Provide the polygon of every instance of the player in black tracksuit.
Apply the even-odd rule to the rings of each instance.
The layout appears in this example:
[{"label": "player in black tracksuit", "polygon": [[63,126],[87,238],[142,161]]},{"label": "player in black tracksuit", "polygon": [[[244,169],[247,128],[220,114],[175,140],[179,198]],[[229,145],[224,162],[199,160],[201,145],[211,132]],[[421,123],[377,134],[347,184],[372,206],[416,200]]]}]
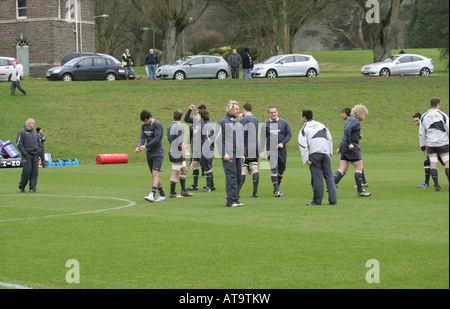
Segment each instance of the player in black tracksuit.
[{"label": "player in black tracksuit", "polygon": [[292,139],[292,131],[287,121],[278,117],[278,110],[274,107],[270,107],[268,111],[270,118],[263,125],[261,129],[261,141],[266,143],[267,157],[270,163],[272,184],[273,183],[275,197],[280,197],[283,195],[279,188],[286,169],[287,153],[286,144]]},{"label": "player in black tracksuit", "polygon": [[37,192],[38,171],[39,167],[39,155],[41,151],[40,143],[38,134],[35,130],[34,132],[35,122],[33,119],[27,119],[25,127],[18,133],[16,141],[17,147],[22,155],[22,159],[23,169],[19,186],[20,191],[23,193],[25,192],[25,188],[29,181],[29,188],[30,192],[35,193]]}]

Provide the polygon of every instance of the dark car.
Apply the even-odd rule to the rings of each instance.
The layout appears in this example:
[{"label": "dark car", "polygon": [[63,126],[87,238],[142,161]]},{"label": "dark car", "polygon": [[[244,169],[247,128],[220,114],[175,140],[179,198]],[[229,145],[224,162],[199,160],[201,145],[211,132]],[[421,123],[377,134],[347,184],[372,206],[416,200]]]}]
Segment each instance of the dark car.
[{"label": "dark car", "polygon": [[47,71],[46,76],[47,80],[77,81],[88,80],[104,80],[113,81],[119,79],[127,79],[127,74],[125,69],[121,65],[117,64],[113,57],[96,55],[97,56],[88,56],[75,58],[66,63],[62,66],[52,68]]},{"label": "dark car", "polygon": [[60,65],[62,66],[66,63],[73,59],[80,57],[91,56],[97,55],[96,53],[92,52],[68,52],[62,59]]}]

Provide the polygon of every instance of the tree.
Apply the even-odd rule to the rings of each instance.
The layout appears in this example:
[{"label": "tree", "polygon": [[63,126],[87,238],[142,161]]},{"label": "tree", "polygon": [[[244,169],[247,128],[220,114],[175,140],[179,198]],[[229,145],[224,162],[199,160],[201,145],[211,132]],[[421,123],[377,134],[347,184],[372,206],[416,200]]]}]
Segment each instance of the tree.
[{"label": "tree", "polygon": [[[396,29],[396,24],[399,19],[401,6],[403,0],[377,0],[373,1],[363,0],[355,0],[364,11],[366,15],[366,17],[374,12],[375,14],[379,14],[379,20],[371,21],[369,24],[370,32],[374,47],[373,49],[374,53],[374,62],[382,61],[390,56],[394,37]],[[384,4],[387,8],[387,13],[385,17],[382,17],[380,11],[376,9],[378,4],[380,9]],[[369,5],[374,2],[374,6]]]},{"label": "tree", "polygon": [[328,5],[339,0],[326,1],[324,0],[216,0],[219,4],[240,18],[243,27],[259,47],[261,58],[265,58],[274,53],[281,51],[288,53],[293,53],[293,43],[295,35],[304,24],[308,22],[313,15],[319,12]]},{"label": "tree", "polygon": [[209,5],[211,0],[201,0],[203,1],[189,0],[133,0],[135,5],[139,5],[154,30],[163,35],[163,56],[162,63],[168,63],[174,61],[176,57],[176,53],[179,35],[189,26],[197,22]]}]

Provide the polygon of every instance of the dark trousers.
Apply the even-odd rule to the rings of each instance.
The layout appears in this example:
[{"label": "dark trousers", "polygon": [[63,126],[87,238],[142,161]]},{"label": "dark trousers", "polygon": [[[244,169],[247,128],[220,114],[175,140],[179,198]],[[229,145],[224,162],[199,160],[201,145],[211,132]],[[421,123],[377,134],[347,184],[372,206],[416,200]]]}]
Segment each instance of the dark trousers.
[{"label": "dark trousers", "polygon": [[28,182],[29,182],[29,189],[31,190],[35,190],[37,185],[38,178],[39,160],[39,154],[32,156],[29,155],[28,157],[22,159],[23,171],[22,170],[21,180],[19,184],[19,189],[25,189]]},{"label": "dark trousers", "polygon": [[311,178],[311,182],[313,190],[314,196],[313,201],[318,204],[322,203],[324,193],[324,189],[323,180],[325,179],[328,191],[329,199],[328,199],[330,204],[337,204],[337,194],[336,185],[334,179],[334,175],[331,166],[331,161],[329,156],[325,154],[315,153],[310,155],[310,160],[313,164],[310,166]]},{"label": "dark trousers", "polygon": [[233,78],[238,79],[239,77],[239,66],[231,66],[232,79]]},{"label": "dark trousers", "polygon": [[21,87],[20,82],[21,81],[11,81],[11,95],[15,95],[15,90],[16,88],[24,94],[26,94],[26,91]]},{"label": "dark trousers", "polygon": [[224,170],[226,177],[226,184],[227,206],[230,206],[235,203],[239,203],[240,186],[241,182],[241,178],[242,164],[241,159],[232,159],[228,162],[222,160]]}]

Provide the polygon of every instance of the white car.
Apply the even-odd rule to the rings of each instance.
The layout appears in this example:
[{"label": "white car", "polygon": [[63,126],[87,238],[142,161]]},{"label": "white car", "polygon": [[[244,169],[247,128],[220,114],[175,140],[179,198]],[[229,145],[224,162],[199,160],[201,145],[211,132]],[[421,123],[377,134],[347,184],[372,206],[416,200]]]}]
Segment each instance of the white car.
[{"label": "white car", "polygon": [[298,76],[306,76],[310,78],[314,78],[318,76],[320,72],[319,64],[314,57],[310,55],[294,54],[289,54],[285,55],[280,55],[274,56],[255,65],[251,72],[251,77],[262,78],[293,77]]},{"label": "white car", "polygon": [[415,75],[428,76],[434,72],[434,64],[432,59],[420,55],[412,54],[398,54],[392,56],[381,62],[366,65],[361,69],[361,74],[365,76],[377,76],[388,77],[392,75]]},{"label": "white car", "polygon": [[23,80],[24,78],[24,73],[22,64],[17,60],[15,58],[5,57],[0,57],[0,81],[10,81],[11,77],[11,72],[13,67],[12,63],[15,62],[17,63],[16,67],[19,69],[20,73],[20,79]]}]

